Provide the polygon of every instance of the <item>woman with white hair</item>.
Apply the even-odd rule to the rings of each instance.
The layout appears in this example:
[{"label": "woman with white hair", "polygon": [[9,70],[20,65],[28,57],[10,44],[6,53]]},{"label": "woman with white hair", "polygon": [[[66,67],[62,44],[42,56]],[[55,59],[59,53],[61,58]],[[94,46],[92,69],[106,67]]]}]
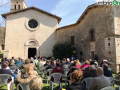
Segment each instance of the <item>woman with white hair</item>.
[{"label": "woman with white hair", "polygon": [[66,64],[70,65],[69,66],[69,68],[70,68],[72,64],[71,63],[69,58],[67,58],[67,60]]}]

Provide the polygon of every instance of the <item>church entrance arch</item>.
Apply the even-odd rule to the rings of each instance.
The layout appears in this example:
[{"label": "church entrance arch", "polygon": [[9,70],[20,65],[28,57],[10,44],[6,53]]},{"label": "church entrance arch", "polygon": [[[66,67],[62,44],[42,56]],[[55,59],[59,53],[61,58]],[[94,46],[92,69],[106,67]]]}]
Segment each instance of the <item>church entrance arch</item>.
[{"label": "church entrance arch", "polygon": [[25,44],[25,54],[24,54],[26,58],[34,57],[35,55],[38,56],[39,56],[39,55],[38,51],[39,52],[38,48],[39,50],[39,45],[38,41],[34,39],[32,39],[28,40]]}]

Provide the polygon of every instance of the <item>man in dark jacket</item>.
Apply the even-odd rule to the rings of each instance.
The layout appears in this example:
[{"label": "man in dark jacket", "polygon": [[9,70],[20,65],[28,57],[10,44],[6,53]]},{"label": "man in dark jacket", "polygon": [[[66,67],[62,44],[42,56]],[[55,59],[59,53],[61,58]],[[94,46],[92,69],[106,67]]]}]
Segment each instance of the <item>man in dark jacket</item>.
[{"label": "man in dark jacket", "polygon": [[49,64],[47,68],[46,69],[46,70],[50,69],[54,69],[55,67],[54,61],[51,61],[50,66]]},{"label": "man in dark jacket", "polygon": [[83,74],[83,78],[92,77],[97,77],[97,74],[95,69],[95,65],[91,65],[89,68],[89,71],[84,71]]},{"label": "man in dark jacket", "polygon": [[[51,60],[51,64],[47,66],[49,67],[46,68],[46,70],[50,69],[54,69],[56,67],[53,60],[52,62]],[[47,76],[49,76],[49,72],[47,72]]]},{"label": "man in dark jacket", "polygon": [[99,59],[97,55],[95,55],[94,60],[96,60],[98,63],[98,59]]},{"label": "man in dark jacket", "polygon": [[107,64],[103,64],[102,67],[104,71],[104,76],[108,77],[112,77],[112,72],[108,69],[108,65]]},{"label": "man in dark jacket", "polygon": [[5,61],[9,62],[8,63],[9,65],[10,61],[6,58],[8,57],[5,57]]}]

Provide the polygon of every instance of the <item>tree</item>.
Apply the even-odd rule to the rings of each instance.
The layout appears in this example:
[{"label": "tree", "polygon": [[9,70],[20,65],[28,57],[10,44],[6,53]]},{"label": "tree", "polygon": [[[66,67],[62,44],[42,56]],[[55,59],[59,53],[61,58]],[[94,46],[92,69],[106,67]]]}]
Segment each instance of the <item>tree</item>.
[{"label": "tree", "polygon": [[54,45],[53,48],[52,53],[53,51],[53,56],[57,59],[62,59],[66,57],[67,55],[67,57],[71,57],[72,54],[73,56],[73,51],[76,51],[76,48],[69,43],[58,43]]}]

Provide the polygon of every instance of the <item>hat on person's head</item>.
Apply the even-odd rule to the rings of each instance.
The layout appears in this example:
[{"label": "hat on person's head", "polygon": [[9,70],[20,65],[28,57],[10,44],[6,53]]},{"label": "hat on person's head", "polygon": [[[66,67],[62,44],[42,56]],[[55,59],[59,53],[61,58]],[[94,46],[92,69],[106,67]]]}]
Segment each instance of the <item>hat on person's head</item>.
[{"label": "hat on person's head", "polygon": [[96,62],[93,63],[96,65],[98,65],[98,63]]},{"label": "hat on person's head", "polygon": [[67,59],[68,63],[70,60],[68,57]]},{"label": "hat on person's head", "polygon": [[102,61],[107,62],[109,62],[105,59]]}]

